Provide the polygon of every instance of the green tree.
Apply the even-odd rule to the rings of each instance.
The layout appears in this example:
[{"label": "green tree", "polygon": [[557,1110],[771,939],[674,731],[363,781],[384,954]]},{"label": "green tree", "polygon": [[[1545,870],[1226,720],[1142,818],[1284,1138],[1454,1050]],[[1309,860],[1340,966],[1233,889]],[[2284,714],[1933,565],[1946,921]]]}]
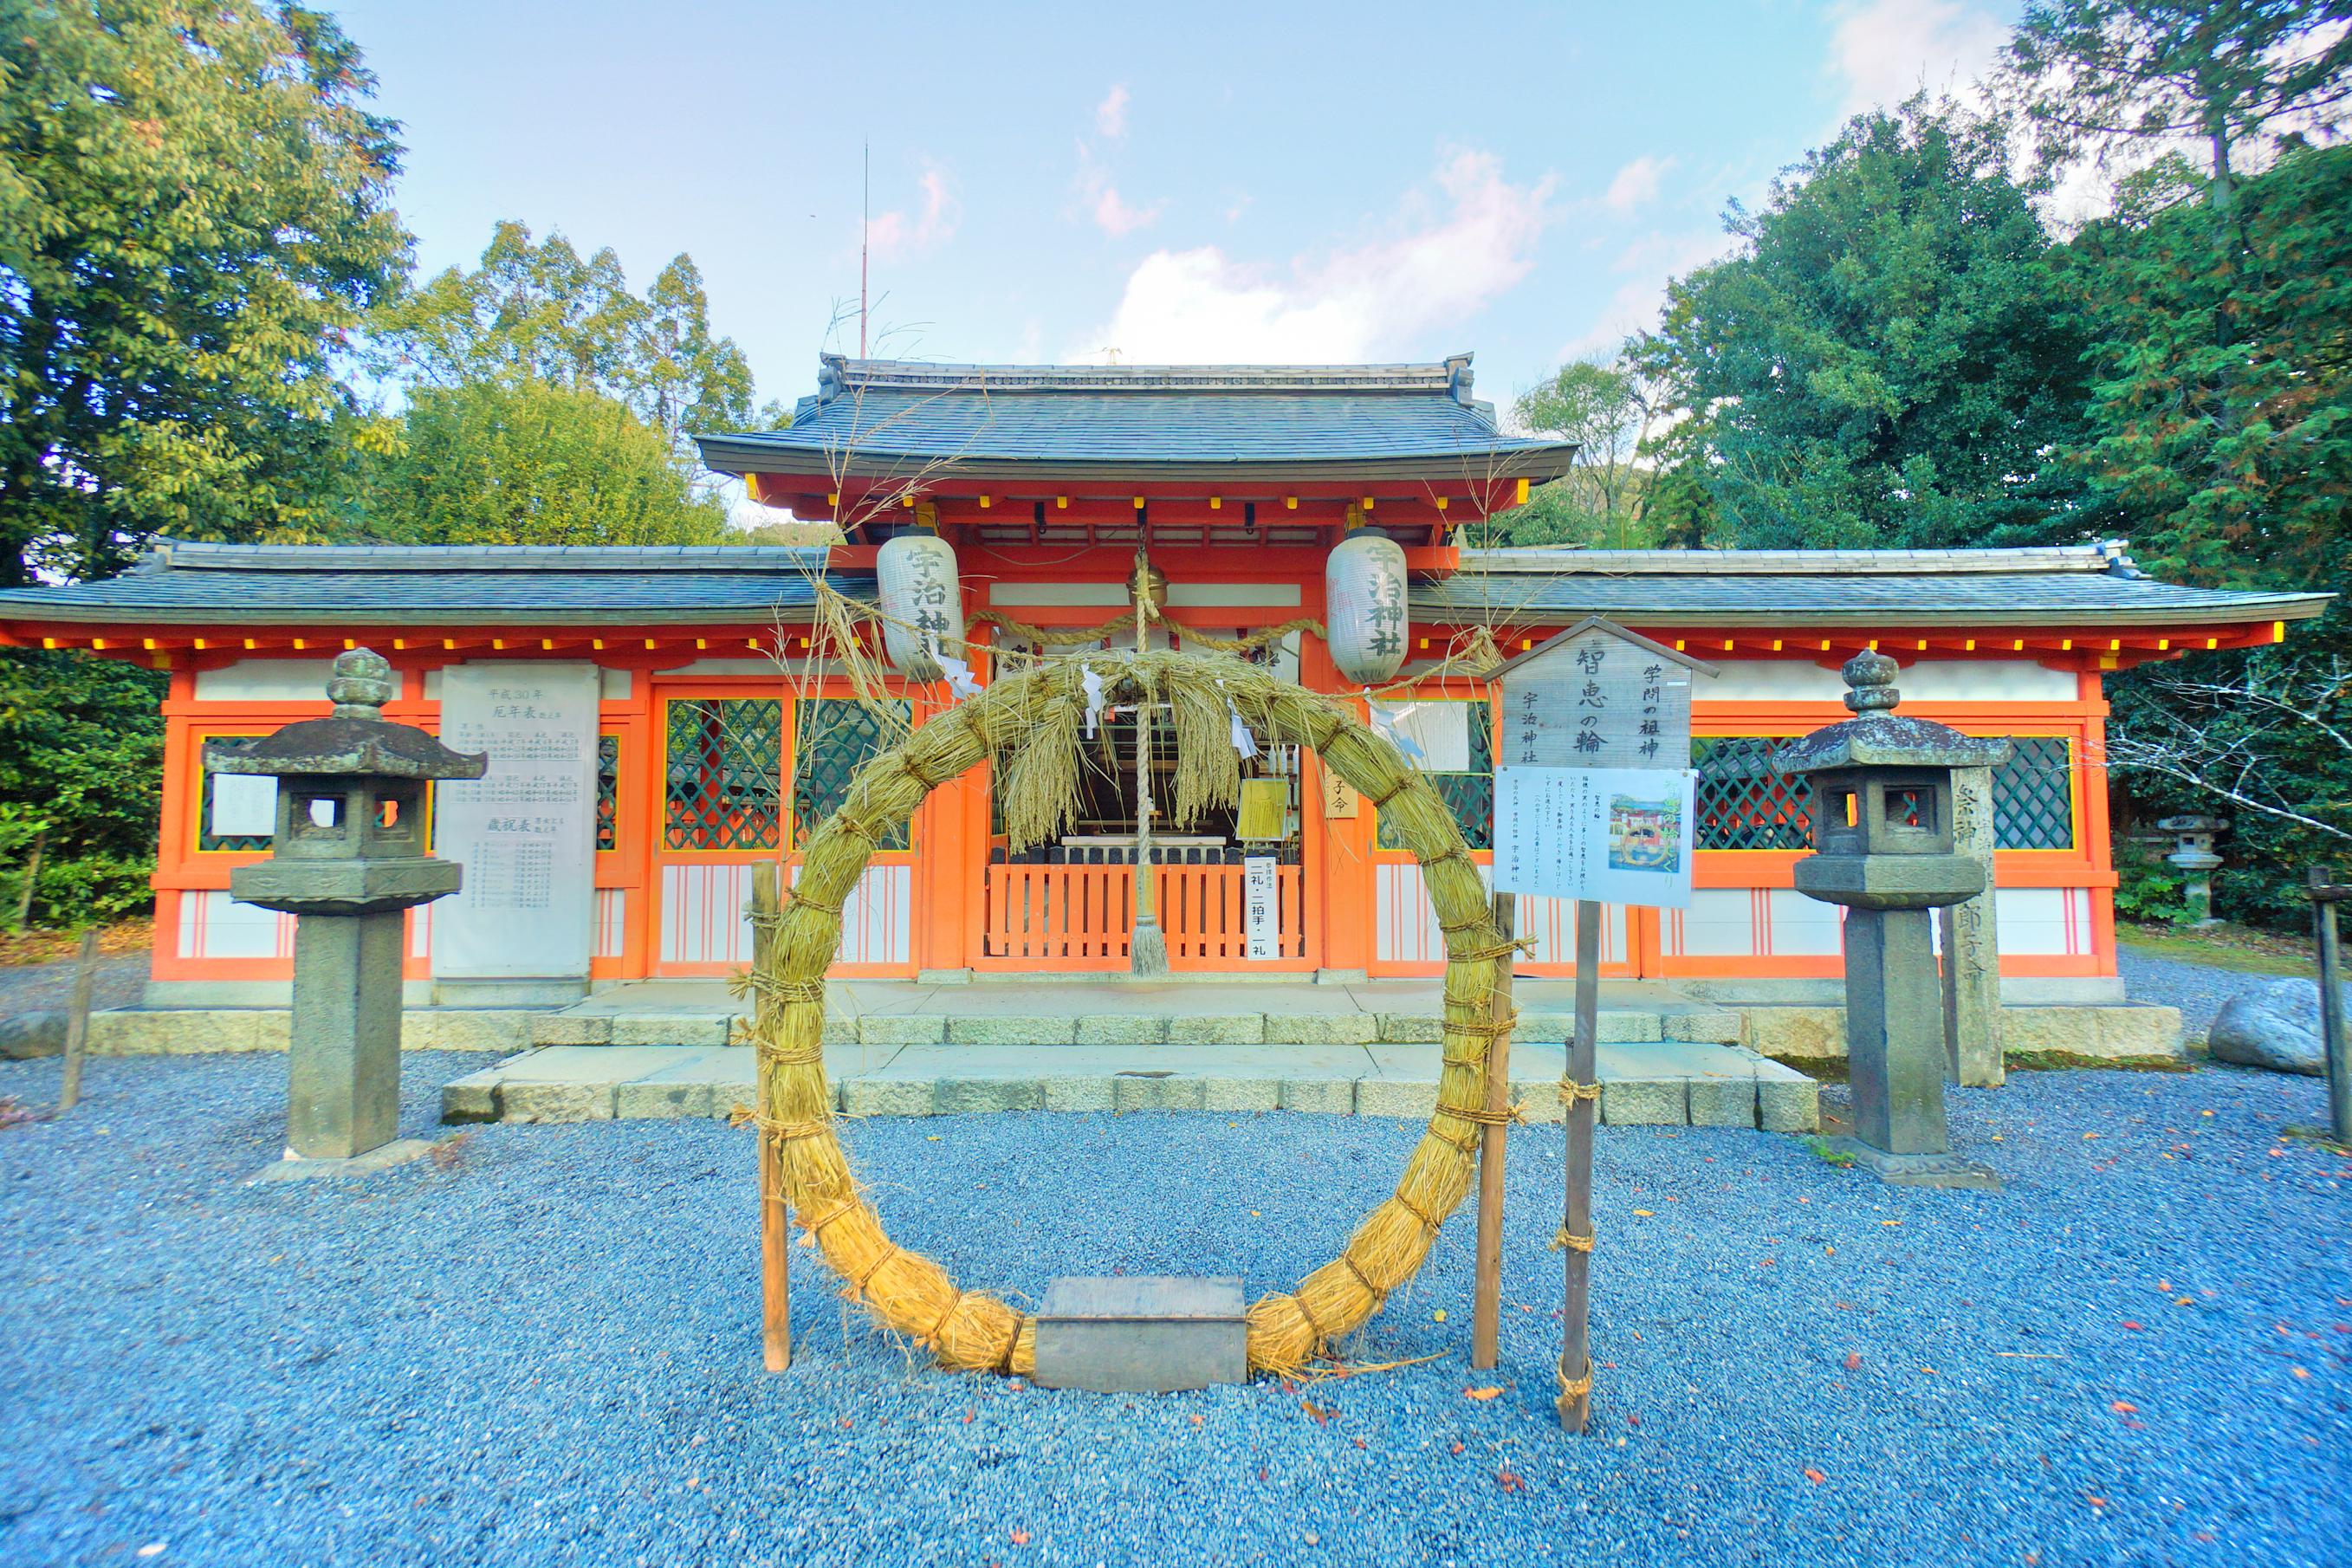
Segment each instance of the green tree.
[{"label": "green tree", "polygon": [[6,857],[0,868],[0,905],[12,919],[36,839],[41,844],[41,860],[32,912],[35,924],[54,927],[110,920],[147,906],[160,810],[163,723],[159,709],[167,681],[163,673],[87,654],[0,649],[0,840]]},{"label": "green tree", "polygon": [[146,536],[161,531],[214,539],[309,539],[331,521],[325,502],[352,426],[336,362],[346,335],[405,268],[408,241],[388,203],[398,153],[393,123],[365,110],[374,81],[331,17],[280,0],[0,0],[0,584],[25,584],[37,568],[79,578],[118,571]]},{"label": "green tree", "polygon": [[1595,359],[1572,362],[1519,396],[1514,405],[1515,421],[1526,429],[1577,444],[1574,471],[1533,491],[1528,503],[1496,516],[1486,533],[1494,542],[1517,544],[1577,543],[1612,548],[1637,547],[1648,542],[1643,521],[1646,475],[1636,460],[1650,423],[1649,405],[1641,378],[1622,362]]},{"label": "green tree", "polygon": [[625,405],[593,389],[526,377],[421,389],[412,395],[400,426],[399,451],[369,464],[348,533],[369,539],[408,544],[511,544],[632,545],[721,543],[727,535],[725,509],[717,500],[694,495],[683,480],[664,435]]},{"label": "green tree", "polygon": [[[1739,251],[1671,284],[1661,326],[1633,345],[1633,364],[1659,384],[1663,404],[1687,416],[1673,431],[1681,483],[1704,486],[1711,528],[1726,544],[1780,547],[1940,547],[2041,531],[2052,503],[2041,474],[2048,449],[2069,439],[2079,411],[2081,335],[2053,275],[2052,245],[2026,189],[2012,179],[2003,125],[1920,96],[1894,110],[1864,113],[1775,183],[1760,212],[1731,211]],[[1682,506],[1685,526],[1702,513]]]},{"label": "green tree", "polygon": [[747,361],[732,339],[711,335],[704,282],[690,257],[681,254],[662,269],[642,298],[631,292],[616,253],[605,247],[584,260],[561,233],[536,242],[524,224],[500,222],[475,269],[448,268],[380,312],[373,324],[383,370],[410,385],[452,388],[473,383],[531,380],[598,392],[623,403],[659,432],[684,461],[688,432],[743,426],[752,419],[752,382]]},{"label": "green tree", "polygon": [[1996,89],[2034,132],[2048,166],[2087,155],[2105,161],[2117,150],[2144,151],[2170,141],[2202,143],[2208,162],[2206,197],[2216,213],[2229,213],[2250,152],[2266,155],[2284,128],[2311,131],[2331,123],[2352,93],[2352,32],[2342,0],[2032,0],[2003,52]]},{"label": "green tree", "polygon": [[[2082,310],[2094,326],[2086,434],[2056,465],[2084,484],[2088,526],[2132,537],[2140,560],[2159,574],[2214,586],[2336,585],[2344,576],[2352,489],[2352,147],[2292,149],[2269,171],[2244,182],[2231,213],[2196,203],[2172,205],[2142,221],[2125,216],[2087,226],[2069,247],[2070,269]],[[2216,262],[2216,228],[2233,228],[2232,265]]]}]

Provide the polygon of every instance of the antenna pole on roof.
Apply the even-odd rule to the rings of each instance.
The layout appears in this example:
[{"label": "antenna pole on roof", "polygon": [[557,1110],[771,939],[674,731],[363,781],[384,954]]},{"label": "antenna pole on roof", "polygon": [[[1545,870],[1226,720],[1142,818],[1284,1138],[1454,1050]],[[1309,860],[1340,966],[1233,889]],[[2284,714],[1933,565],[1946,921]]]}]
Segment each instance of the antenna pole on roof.
[{"label": "antenna pole on roof", "polygon": [[861,215],[861,266],[859,321],[860,331],[860,358],[864,360],[867,353],[867,284],[870,230],[870,141],[863,146],[863,187]]}]

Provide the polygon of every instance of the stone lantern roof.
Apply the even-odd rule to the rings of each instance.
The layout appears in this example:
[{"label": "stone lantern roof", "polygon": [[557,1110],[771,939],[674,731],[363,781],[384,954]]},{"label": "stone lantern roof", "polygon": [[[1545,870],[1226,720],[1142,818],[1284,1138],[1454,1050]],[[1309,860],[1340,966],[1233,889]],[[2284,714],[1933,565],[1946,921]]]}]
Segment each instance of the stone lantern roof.
[{"label": "stone lantern roof", "polygon": [[487,771],[487,754],[457,753],[421,729],[383,720],[380,709],[397,690],[390,662],[371,650],[360,647],[337,656],[325,692],[335,705],[330,717],[290,724],[245,747],[206,747],[205,767],[217,773],[283,776],[371,776],[422,780],[481,778]]},{"label": "stone lantern roof", "polygon": [[1842,673],[1850,689],[1843,700],[1857,717],[1817,730],[1792,742],[1774,754],[1773,765],[1781,772],[1801,773],[1853,767],[1996,767],[2009,761],[2012,744],[2006,739],[1970,737],[1937,721],[1894,714],[1900,692],[1893,683],[1900,669],[1895,660],[1875,651],[1864,651],[1843,664]]}]

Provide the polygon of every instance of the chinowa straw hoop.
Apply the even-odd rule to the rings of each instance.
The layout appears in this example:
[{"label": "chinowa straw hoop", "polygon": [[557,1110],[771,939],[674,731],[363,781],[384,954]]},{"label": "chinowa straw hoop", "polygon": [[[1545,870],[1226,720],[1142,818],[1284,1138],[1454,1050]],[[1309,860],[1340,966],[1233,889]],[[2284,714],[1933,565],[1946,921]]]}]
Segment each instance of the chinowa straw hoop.
[{"label": "chinowa straw hoop", "polygon": [[[1496,1026],[1489,1014],[1496,968],[1512,952],[1491,923],[1489,896],[1450,811],[1395,748],[1339,703],[1226,655],[1090,653],[998,678],[981,693],[937,715],[858,770],[843,805],[809,842],[797,881],[755,960],[751,1040],[759,1051],[757,1127],[772,1147],[788,1202],[852,1297],[948,1368],[1027,1373],[1034,1369],[1034,1321],[992,1295],[961,1290],[937,1262],[895,1245],[858,1187],[836,1135],[823,1059],[823,978],[841,941],[842,906],[866,868],[877,838],[904,824],[934,785],[991,758],[1008,761],[1006,817],[1043,826],[1058,818],[1081,758],[1072,712],[1090,668],[1113,703],[1168,702],[1179,717],[1180,775],[1191,765],[1187,806],[1202,807],[1225,797],[1231,759],[1227,703],[1256,733],[1318,750],[1323,763],[1364,796],[1386,802],[1386,826],[1419,860],[1449,952],[1444,984],[1444,1034],[1437,1108],[1391,1195],[1357,1226],[1339,1257],[1307,1274],[1294,1291],[1265,1295],[1248,1310],[1248,1358],[1254,1369],[1286,1372],[1304,1366],[1327,1342],[1361,1325],[1423,1265],[1440,1226],[1470,1189]],[[1180,748],[1223,747],[1223,756],[1186,756]]]}]

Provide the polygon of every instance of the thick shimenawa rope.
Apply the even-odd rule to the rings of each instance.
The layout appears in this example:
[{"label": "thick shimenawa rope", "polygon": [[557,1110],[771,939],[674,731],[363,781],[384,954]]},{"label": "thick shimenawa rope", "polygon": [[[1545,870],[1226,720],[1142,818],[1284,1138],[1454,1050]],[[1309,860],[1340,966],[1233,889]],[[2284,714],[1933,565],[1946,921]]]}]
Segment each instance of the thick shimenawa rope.
[{"label": "thick shimenawa rope", "polygon": [[1389,802],[1389,826],[1419,860],[1448,946],[1439,1102],[1391,1194],[1355,1227],[1339,1257],[1309,1272],[1292,1291],[1265,1295],[1248,1309],[1248,1355],[1254,1369],[1290,1372],[1367,1320],[1421,1268],[1444,1221],[1469,1193],[1482,1121],[1518,1114],[1484,1110],[1490,1050],[1500,1031],[1490,1012],[1496,971],[1515,945],[1502,942],[1490,919],[1489,898],[1449,809],[1396,748],[1339,704],[1229,655],[1107,652],[1009,674],[934,718],[856,771],[843,805],[807,845],[799,877],[772,922],[762,921],[761,965],[744,987],[756,1002],[750,1035],[758,1050],[757,1126],[772,1145],[787,1203],[851,1297],[949,1368],[1026,1374],[1034,1371],[1034,1321],[989,1293],[962,1290],[937,1263],[893,1243],[857,1185],[839,1141],[822,1053],[824,974],[841,942],[843,902],[865,869],[877,837],[899,827],[937,784],[1028,742],[1043,712],[1080,690],[1082,665],[1104,680],[1112,700],[1227,704],[1257,733],[1317,749],[1325,765],[1365,797]]}]

